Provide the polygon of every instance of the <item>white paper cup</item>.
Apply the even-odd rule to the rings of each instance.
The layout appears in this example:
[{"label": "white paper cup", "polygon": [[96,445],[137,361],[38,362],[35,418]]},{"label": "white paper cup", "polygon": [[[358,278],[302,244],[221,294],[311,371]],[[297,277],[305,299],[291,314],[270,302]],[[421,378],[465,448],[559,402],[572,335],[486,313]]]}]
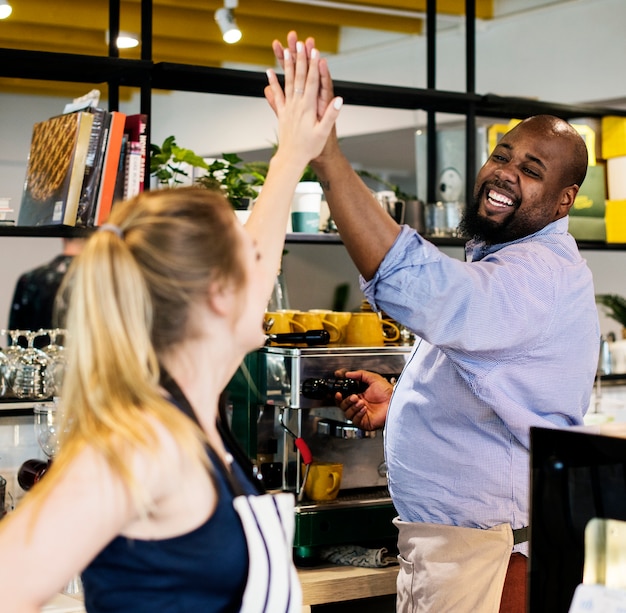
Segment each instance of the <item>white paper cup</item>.
[{"label": "white paper cup", "polygon": [[292,200],[291,213],[292,231],[297,232],[316,233],[319,231],[321,203],[322,197],[322,189],[320,184],[316,182],[300,182],[297,186]]}]

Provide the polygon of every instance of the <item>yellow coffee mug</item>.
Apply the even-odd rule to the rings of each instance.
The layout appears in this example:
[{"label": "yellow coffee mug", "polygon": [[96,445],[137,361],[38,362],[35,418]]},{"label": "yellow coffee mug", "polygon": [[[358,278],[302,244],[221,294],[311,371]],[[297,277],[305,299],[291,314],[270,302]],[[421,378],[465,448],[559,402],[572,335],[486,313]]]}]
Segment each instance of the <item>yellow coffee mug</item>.
[{"label": "yellow coffee mug", "polygon": [[302,332],[306,330],[301,325],[294,321],[291,313],[278,311],[279,312],[266,312],[264,316],[265,326],[265,330],[267,334],[275,334],[290,333],[294,331]]},{"label": "yellow coffee mug", "polygon": [[[340,489],[343,471],[343,463],[314,461],[310,465],[305,484],[304,485],[304,491],[307,498],[313,501],[327,501],[334,500],[337,496]],[[306,474],[306,469],[303,465],[303,473]]]},{"label": "yellow coffee mug", "polygon": [[332,325],[336,326],[339,331],[339,339],[335,342],[331,342],[331,344],[345,344],[347,326],[352,316],[352,312],[336,311],[330,311],[325,316],[323,322],[326,329],[330,332],[330,326]]},{"label": "yellow coffee mug", "polygon": [[325,329],[329,332],[330,338],[330,342],[337,342],[340,336],[339,328],[331,323],[324,324],[324,320],[320,314],[320,313],[308,311],[294,313],[293,320],[294,322],[301,325],[305,330],[321,330]]},{"label": "yellow coffee mug", "polygon": [[[398,327],[388,320],[383,322],[377,313],[371,312],[358,312],[353,314],[346,328],[346,333],[345,344],[349,346],[382,346],[386,341],[390,342],[398,339],[400,334]],[[392,330],[390,335],[385,334],[383,326]]]},{"label": "yellow coffee mug", "polygon": [[382,318],[383,328],[384,342],[393,342],[397,341],[400,337],[401,333],[400,326],[393,320],[386,318]]}]

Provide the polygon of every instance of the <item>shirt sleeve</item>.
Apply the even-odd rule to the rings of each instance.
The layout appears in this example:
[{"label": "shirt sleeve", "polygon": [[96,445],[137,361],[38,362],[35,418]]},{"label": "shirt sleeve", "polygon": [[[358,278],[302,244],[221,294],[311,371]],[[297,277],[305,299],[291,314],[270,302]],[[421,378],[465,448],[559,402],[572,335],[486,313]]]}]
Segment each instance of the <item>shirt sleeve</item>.
[{"label": "shirt sleeve", "polygon": [[374,309],[383,311],[430,343],[441,348],[476,355],[487,354],[492,357],[500,350],[510,355],[513,349],[524,350],[540,339],[552,322],[555,298],[559,281],[553,270],[555,256],[537,244],[510,245],[477,261],[465,262],[446,255],[408,226],[404,226],[394,244],[385,257],[374,277],[368,282],[361,278],[361,287]]}]

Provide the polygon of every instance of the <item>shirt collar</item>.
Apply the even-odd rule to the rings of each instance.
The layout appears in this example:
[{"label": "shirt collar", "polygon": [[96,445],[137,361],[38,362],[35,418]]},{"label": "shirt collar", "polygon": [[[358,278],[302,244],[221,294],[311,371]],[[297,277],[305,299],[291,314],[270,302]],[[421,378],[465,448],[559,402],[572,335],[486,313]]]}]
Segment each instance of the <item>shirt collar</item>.
[{"label": "shirt collar", "polygon": [[483,240],[471,239],[466,243],[465,248],[466,261],[469,262],[481,260],[487,256],[498,251],[507,246],[525,242],[539,236],[551,234],[566,234],[568,229],[569,218],[566,216],[547,225],[543,228],[532,234],[512,241],[498,244],[486,244]]}]

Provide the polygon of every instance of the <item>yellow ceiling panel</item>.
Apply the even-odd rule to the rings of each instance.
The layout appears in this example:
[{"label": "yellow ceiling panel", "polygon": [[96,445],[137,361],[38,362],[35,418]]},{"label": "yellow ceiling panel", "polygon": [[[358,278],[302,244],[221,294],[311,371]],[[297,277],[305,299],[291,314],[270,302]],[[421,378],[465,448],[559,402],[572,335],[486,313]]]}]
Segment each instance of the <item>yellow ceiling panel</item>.
[{"label": "yellow ceiling panel", "polygon": [[[153,0],[153,60],[213,66],[236,63],[264,66],[274,65],[271,43],[274,38],[283,39],[290,29],[296,29],[301,37],[314,36],[318,47],[324,53],[333,54],[338,52],[342,27],[378,30],[406,35],[418,35],[424,31],[423,14],[427,0],[240,0],[235,15],[243,34],[242,40],[234,46],[224,43],[214,19],[215,10],[223,6],[223,0]],[[97,55],[106,55],[109,50],[104,38],[109,25],[108,0],[91,0],[87,2],[72,0],[14,0],[12,17],[0,23],[0,47]],[[120,11],[120,29],[139,34],[141,0],[122,0]],[[462,15],[465,10],[465,0],[437,0],[439,14]],[[490,18],[493,13],[493,0],[476,0],[476,13],[479,18]],[[121,57],[140,58],[140,49],[119,51]]]}]

